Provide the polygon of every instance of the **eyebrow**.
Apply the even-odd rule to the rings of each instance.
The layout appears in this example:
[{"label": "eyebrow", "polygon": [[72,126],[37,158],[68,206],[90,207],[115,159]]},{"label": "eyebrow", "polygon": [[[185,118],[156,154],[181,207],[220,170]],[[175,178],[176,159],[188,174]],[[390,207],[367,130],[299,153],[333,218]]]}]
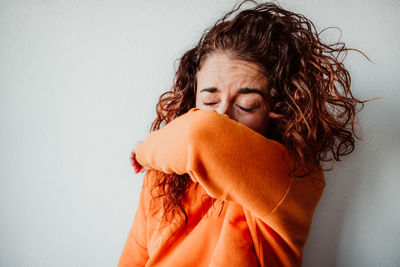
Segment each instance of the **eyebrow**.
[{"label": "eyebrow", "polygon": [[[263,98],[265,93],[260,90],[255,88],[251,88],[243,87],[245,88],[240,88],[238,91],[239,94],[248,94],[255,93],[261,95]],[[205,88],[199,91],[202,92],[208,92],[212,93],[219,92],[221,91],[216,88],[217,87],[212,87],[208,88]]]}]

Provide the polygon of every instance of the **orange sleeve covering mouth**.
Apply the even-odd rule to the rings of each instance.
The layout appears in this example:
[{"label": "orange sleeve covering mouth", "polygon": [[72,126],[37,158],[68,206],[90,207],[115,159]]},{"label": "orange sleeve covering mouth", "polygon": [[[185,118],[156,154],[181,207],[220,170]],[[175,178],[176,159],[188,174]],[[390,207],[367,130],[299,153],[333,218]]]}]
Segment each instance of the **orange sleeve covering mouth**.
[{"label": "orange sleeve covering mouth", "polygon": [[193,181],[201,184],[210,196],[218,199],[240,203],[262,219],[271,212],[283,198],[290,184],[290,179],[288,175],[291,166],[289,158],[283,145],[273,140],[268,139],[244,125],[231,119],[226,115],[222,115],[213,110],[201,110],[193,108],[186,113],[175,119],[159,130],[150,133],[145,141],[139,144],[136,152],[137,160],[142,166],[164,172],[181,174],[188,173]]}]

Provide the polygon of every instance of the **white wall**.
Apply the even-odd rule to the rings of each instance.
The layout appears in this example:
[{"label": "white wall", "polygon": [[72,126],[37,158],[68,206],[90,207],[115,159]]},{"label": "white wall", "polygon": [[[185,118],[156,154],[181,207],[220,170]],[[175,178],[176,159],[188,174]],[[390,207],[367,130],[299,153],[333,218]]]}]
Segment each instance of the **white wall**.
[{"label": "white wall", "polygon": [[[26,1],[0,0],[0,266],[116,266],[136,209],[143,176],[134,173],[129,161],[129,154],[134,144],[145,137],[155,114],[155,105],[160,94],[171,87],[175,61],[198,40],[203,30],[233,6],[236,1],[126,1],[66,1],[46,0]],[[295,1],[286,0],[280,2],[282,6],[307,16],[321,29],[335,25],[342,29],[342,39],[350,46],[364,51],[376,64],[371,63],[356,53],[349,53],[346,63],[352,74],[353,90],[356,96],[364,99],[381,96],[381,100],[370,102],[359,116],[364,140],[357,143],[354,153],[334,165],[334,171],[326,173],[327,188],[317,208],[309,240],[305,248],[304,266],[400,266],[400,213],[399,176],[395,164],[399,164],[400,119],[399,90],[400,5],[398,1],[364,1],[360,0],[340,1],[323,0]],[[333,31],[326,38],[338,38],[337,32]]]}]

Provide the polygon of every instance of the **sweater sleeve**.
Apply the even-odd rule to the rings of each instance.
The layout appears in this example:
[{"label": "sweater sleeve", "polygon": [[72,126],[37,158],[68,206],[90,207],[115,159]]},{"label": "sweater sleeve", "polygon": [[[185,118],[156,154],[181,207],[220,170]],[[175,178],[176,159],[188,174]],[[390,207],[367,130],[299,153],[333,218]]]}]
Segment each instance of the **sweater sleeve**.
[{"label": "sweater sleeve", "polygon": [[140,164],[148,168],[157,170],[167,173],[188,174],[194,182],[199,182],[210,196],[219,199],[240,203],[260,218],[264,218],[274,210],[284,198],[288,191],[291,183],[288,173],[292,165],[285,147],[281,144],[265,137],[244,125],[231,119],[226,115],[222,115],[213,110],[201,110],[193,108],[186,113],[176,118],[159,130],[151,132],[144,142],[139,143],[136,152],[137,159]]}]

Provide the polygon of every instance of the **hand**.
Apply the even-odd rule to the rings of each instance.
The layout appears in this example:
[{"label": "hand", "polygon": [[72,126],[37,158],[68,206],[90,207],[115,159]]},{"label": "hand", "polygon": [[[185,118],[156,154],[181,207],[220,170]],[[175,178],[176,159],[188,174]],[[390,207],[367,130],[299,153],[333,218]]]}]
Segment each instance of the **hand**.
[{"label": "hand", "polygon": [[139,144],[143,142],[141,141],[139,141],[135,143],[133,150],[131,153],[131,157],[130,158],[131,164],[134,168],[135,173],[141,173],[145,172],[147,168],[144,167],[137,161],[136,156],[136,151]]},{"label": "hand", "polygon": [[131,152],[131,156],[130,158],[132,166],[134,167],[135,173],[141,173],[145,172],[145,168],[142,166],[140,164],[136,159],[136,155],[135,151],[133,151]]}]

